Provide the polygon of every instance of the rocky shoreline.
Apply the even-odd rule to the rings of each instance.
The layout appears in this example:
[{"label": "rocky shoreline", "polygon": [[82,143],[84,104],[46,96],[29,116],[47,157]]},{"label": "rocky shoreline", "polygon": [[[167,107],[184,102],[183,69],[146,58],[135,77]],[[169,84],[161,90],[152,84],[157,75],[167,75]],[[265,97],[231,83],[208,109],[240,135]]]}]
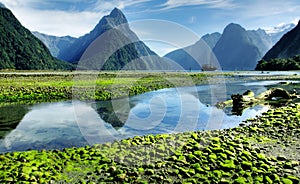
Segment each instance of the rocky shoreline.
[{"label": "rocky shoreline", "polygon": [[98,182],[131,183],[155,183],[159,182],[174,183],[188,182],[193,183],[291,183],[300,183],[300,158],[299,154],[300,146],[300,104],[290,104],[289,106],[272,109],[259,117],[251,119],[246,122],[247,126],[240,127],[224,130],[190,132],[175,134],[151,135],[131,138],[117,142],[81,148],[69,148],[62,150],[18,152],[4,154],[0,155],[0,182],[11,183],[24,181],[42,183],[46,182],[73,183]]}]

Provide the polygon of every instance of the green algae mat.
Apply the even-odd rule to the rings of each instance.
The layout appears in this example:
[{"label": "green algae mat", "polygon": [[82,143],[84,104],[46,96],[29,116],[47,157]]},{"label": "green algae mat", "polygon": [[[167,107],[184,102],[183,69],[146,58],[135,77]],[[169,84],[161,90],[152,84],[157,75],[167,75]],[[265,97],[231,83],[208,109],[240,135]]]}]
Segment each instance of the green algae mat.
[{"label": "green algae mat", "polygon": [[99,100],[103,101],[126,96],[131,96],[155,90],[179,86],[190,86],[207,83],[207,77],[218,75],[224,76],[226,74],[211,74],[176,72],[131,72],[126,72],[32,72],[0,73],[0,105],[7,103],[29,104],[76,99],[81,100]]},{"label": "green algae mat", "polygon": [[288,106],[270,110],[260,117],[248,120],[244,126],[225,130],[191,132],[185,133],[141,136],[106,144],[89,146],[82,148],[70,148],[62,150],[15,152],[0,155],[0,183],[278,183],[291,184],[300,182],[300,158],[299,154],[300,146],[300,104],[292,104]]}]

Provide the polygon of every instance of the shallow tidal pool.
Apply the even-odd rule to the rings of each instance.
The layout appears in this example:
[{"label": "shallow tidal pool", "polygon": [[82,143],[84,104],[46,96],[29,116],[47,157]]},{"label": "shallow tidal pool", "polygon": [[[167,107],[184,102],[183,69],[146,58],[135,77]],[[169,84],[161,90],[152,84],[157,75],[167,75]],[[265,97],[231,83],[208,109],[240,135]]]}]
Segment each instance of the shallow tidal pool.
[{"label": "shallow tidal pool", "polygon": [[[224,109],[219,109],[214,106],[217,102],[224,101],[230,99],[230,95],[234,93],[242,93],[249,89],[258,94],[266,90],[268,85],[273,85],[282,81],[260,81],[246,82],[240,81],[214,85],[205,85],[189,87],[182,87],[158,90],[131,97],[108,101],[91,102],[69,101],[31,105],[16,105],[9,107],[0,107],[2,114],[0,118],[1,126],[0,152],[19,151],[23,151],[31,149],[59,149],[69,147],[76,147],[99,143],[109,142],[139,135],[170,133],[199,130],[207,130],[222,129],[236,127],[246,119],[255,117],[268,110],[267,106],[256,106],[244,110],[241,116],[233,115],[230,108]],[[15,112],[12,117],[11,112]]]}]

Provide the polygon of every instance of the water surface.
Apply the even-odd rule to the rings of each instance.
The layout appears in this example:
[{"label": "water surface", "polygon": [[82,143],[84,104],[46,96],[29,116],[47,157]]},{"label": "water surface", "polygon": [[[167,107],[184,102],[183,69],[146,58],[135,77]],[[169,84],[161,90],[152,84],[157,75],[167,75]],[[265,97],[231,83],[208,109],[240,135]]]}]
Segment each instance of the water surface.
[{"label": "water surface", "polygon": [[165,89],[150,92],[139,95],[133,97],[104,102],[90,102],[70,101],[51,103],[45,103],[34,105],[20,105],[0,108],[1,112],[6,112],[1,115],[0,120],[0,136],[0,152],[15,151],[21,151],[31,149],[59,149],[67,147],[80,146],[122,139],[139,135],[169,133],[199,130],[208,130],[229,128],[238,126],[242,121],[260,114],[268,110],[268,107],[262,106],[257,106],[244,110],[241,116],[232,115],[230,109],[217,109],[214,105],[216,102],[230,99],[230,95],[234,93],[242,93],[249,89],[258,94],[266,90],[267,86],[282,82],[280,81],[262,81],[246,82],[240,81],[225,84],[211,85],[206,85]]}]

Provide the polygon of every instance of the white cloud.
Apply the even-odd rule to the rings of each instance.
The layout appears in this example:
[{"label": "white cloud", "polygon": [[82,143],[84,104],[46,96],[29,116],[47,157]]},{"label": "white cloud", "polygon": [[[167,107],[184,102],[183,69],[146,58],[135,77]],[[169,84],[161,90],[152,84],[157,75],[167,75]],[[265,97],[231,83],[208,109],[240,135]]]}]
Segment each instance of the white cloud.
[{"label": "white cloud", "polygon": [[[218,16],[215,18],[223,17],[223,22],[225,21],[238,23],[247,29],[268,28],[272,28],[281,23],[289,23],[297,17],[299,17],[299,13],[300,5],[299,0],[288,0],[284,1],[280,0],[271,0],[273,1],[265,0],[250,0],[240,1],[234,0],[235,8],[217,12],[215,16]],[[215,15],[210,15],[213,16]]]},{"label": "white cloud", "polygon": [[137,0],[139,1],[135,0],[113,0],[109,1],[99,0],[96,5],[96,9],[99,10],[107,9],[111,9],[115,7],[120,8],[118,9],[123,9],[127,7],[130,7],[137,4],[140,4],[151,1],[152,0]]},{"label": "white cloud", "polygon": [[59,36],[69,35],[77,37],[85,34],[92,30],[93,28],[104,14],[105,13],[83,12],[75,12],[53,11],[43,11],[31,9],[22,9],[14,11],[15,15],[24,26],[32,31],[37,31],[48,34]]},{"label": "white cloud", "polygon": [[[169,0],[156,2],[149,0],[91,0],[89,1],[81,0],[0,0],[6,6],[11,9],[20,22],[26,27],[32,31],[37,31],[48,34],[60,36],[69,35],[78,37],[87,33],[92,30],[103,16],[108,14],[115,7],[124,10],[128,17],[136,20],[135,16],[143,18],[149,18],[153,14],[157,15],[166,10],[170,11],[176,8],[182,7],[184,11],[188,12],[191,7],[200,6],[205,9],[219,9],[212,14],[208,11],[207,18],[207,27],[214,27],[231,22],[239,22],[251,28],[263,26],[268,27],[272,27],[278,24],[278,22],[289,22],[300,16],[298,12],[300,8],[300,4],[298,0],[285,0],[287,1],[275,0],[271,1],[267,0],[247,0],[243,1],[231,0]],[[182,22],[177,22],[186,25],[185,22],[193,23],[196,19],[190,15]],[[198,17],[197,24],[202,24],[199,17],[200,13],[192,16]],[[213,20],[219,20],[218,24],[212,25]],[[162,19],[169,20],[166,16],[162,16]],[[55,5],[62,7],[56,9]],[[205,29],[202,26],[199,30]],[[170,16],[171,20],[175,17]],[[297,23],[298,19],[293,22]],[[71,8],[74,4],[75,8]],[[189,26],[193,26],[191,23]]]},{"label": "white cloud", "polygon": [[252,3],[246,4],[240,4],[240,11],[241,16],[245,17],[254,18],[262,18],[267,16],[268,17],[273,17],[273,19],[276,15],[278,19],[282,18],[281,16],[285,17],[291,14],[299,13],[298,12],[300,6],[299,2],[298,2],[291,0],[282,1],[280,0],[275,0],[271,1],[267,0],[253,0]]},{"label": "white cloud", "polygon": [[300,19],[300,16],[296,18],[291,22],[296,25],[297,25]]},{"label": "white cloud", "polygon": [[166,0],[168,1],[160,6],[165,7],[162,9],[170,9],[185,6],[193,6],[202,5],[206,5],[212,8],[232,8],[235,6],[232,2],[232,0],[192,0],[194,1],[186,0]]},{"label": "white cloud", "polygon": [[[150,0],[133,1],[135,0],[114,0],[110,1],[100,0],[96,1],[84,10],[79,11],[75,11],[71,9],[67,11],[60,10],[54,9],[45,9],[46,5],[55,2],[46,0],[45,1],[37,0],[1,0],[14,14],[21,23],[27,28],[32,31],[37,31],[51,35],[62,36],[68,35],[78,37],[83,35],[87,33],[92,30],[103,16],[109,14],[110,11],[115,7],[122,9],[126,7],[135,5],[139,3],[144,3]],[[83,2],[83,0],[63,0],[62,3],[78,3]]]}]

